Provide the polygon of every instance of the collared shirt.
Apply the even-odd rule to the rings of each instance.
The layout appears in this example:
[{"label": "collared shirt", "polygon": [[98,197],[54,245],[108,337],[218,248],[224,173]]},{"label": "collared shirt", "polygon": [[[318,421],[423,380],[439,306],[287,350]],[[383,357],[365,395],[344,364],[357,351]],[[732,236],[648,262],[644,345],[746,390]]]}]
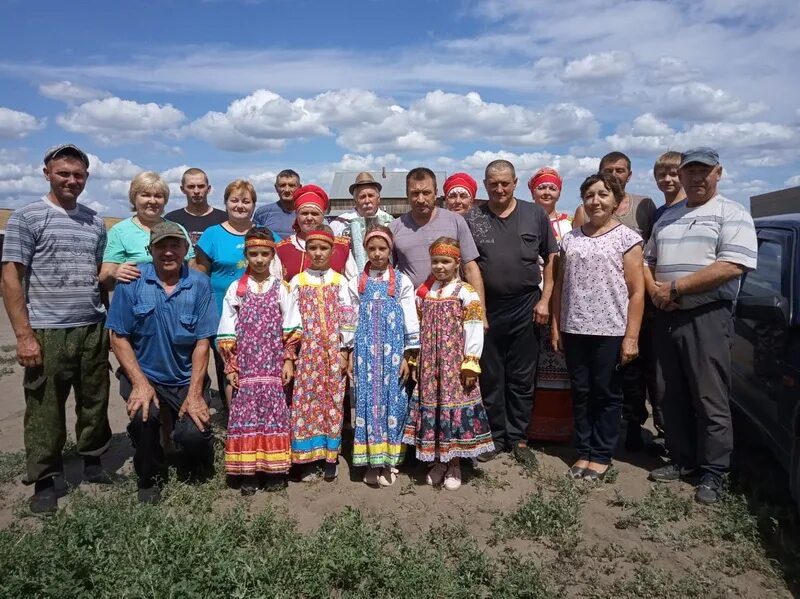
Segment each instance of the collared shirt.
[{"label": "collared shirt", "polygon": [[81,204],[67,211],[44,196],[41,200],[27,205],[17,210],[10,216],[6,227],[2,261],[21,264],[25,267],[24,288],[26,307],[31,327],[35,329],[58,329],[85,326],[98,323],[105,317],[106,310],[101,301],[98,279],[98,267],[102,259],[107,237],[103,222],[96,212]]},{"label": "collared shirt", "polygon": [[[655,281],[670,282],[699,271],[717,261],[724,261],[739,265],[748,270],[756,269],[758,245],[753,220],[748,211],[741,205],[718,194],[702,205],[689,207],[686,200],[676,203],[667,210],[655,224],[652,235],[645,248],[644,255],[645,262],[655,269]],[[689,309],[720,300],[735,300],[741,279],[737,277],[724,283],[715,289],[700,293],[683,295],[678,301],[679,309]]]},{"label": "collared shirt", "polygon": [[117,285],[105,327],[129,339],[140,367],[148,379],[158,384],[170,386],[180,386],[188,384],[191,379],[192,354],[198,340],[210,338],[216,334],[218,323],[217,311],[208,277],[183,265],[178,283],[171,293],[167,295],[152,263],[140,265],[141,277],[130,283]]},{"label": "collared shirt", "polygon": [[282,239],[288,238],[295,232],[293,226],[295,221],[296,215],[294,210],[289,211],[285,210],[281,202],[279,201],[273,203],[267,204],[258,208],[253,215],[253,222],[258,227],[267,227]]}]

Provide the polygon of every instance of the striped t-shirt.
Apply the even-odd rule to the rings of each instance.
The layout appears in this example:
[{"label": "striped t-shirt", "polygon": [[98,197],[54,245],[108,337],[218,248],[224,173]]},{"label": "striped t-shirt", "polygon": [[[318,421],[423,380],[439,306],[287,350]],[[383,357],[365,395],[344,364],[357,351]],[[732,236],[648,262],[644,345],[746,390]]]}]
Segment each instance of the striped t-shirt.
[{"label": "striped t-shirt", "polygon": [[34,202],[14,212],[7,223],[3,251],[3,262],[14,262],[26,266],[24,288],[30,324],[33,329],[56,329],[90,325],[100,322],[105,316],[105,308],[101,303],[98,279],[98,267],[101,262],[106,242],[106,233],[103,221],[96,212],[80,204],[74,209],[68,211],[53,203],[45,195],[40,202]]},{"label": "striped t-shirt", "polygon": [[[699,271],[717,261],[732,262],[753,271],[756,267],[757,251],[757,240],[752,217],[743,206],[718,194],[702,205],[689,208],[686,199],[672,206],[655,223],[651,238],[645,248],[645,262],[655,269],[655,281],[670,282]],[[738,292],[740,280],[736,278],[708,292],[683,295],[678,302],[681,309],[691,309],[717,300],[734,300]]]}]

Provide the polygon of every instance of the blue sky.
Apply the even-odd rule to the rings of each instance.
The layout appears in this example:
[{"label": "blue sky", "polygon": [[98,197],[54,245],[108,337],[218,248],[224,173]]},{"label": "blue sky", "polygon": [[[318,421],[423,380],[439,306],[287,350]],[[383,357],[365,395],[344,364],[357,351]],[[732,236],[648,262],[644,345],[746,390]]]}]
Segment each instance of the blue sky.
[{"label": "blue sky", "polygon": [[34,200],[47,189],[40,175],[42,152],[52,144],[72,140],[92,155],[91,179],[82,200],[107,215],[125,214],[128,182],[140,169],[161,171],[174,187],[173,205],[183,202],[176,187],[183,169],[196,165],[210,172],[216,205],[226,183],[240,176],[254,181],[261,201],[274,201],[271,184],[277,171],[291,166],[307,181],[329,186],[336,170],[405,169],[422,164],[444,171],[468,170],[479,179],[486,162],[501,156],[516,163],[521,181],[517,196],[528,197],[524,182],[538,166],[553,165],[566,177],[561,208],[574,209],[580,181],[597,168],[598,157],[615,148],[632,157],[635,171],[629,190],[657,195],[650,169],[662,151],[698,145],[717,146],[726,170],[722,191],[745,204],[751,194],[800,184],[800,98],[795,66],[800,62],[800,16],[797,2],[772,0],[640,0],[611,3],[599,0],[370,1],[250,0],[55,3],[0,0],[0,206],[17,207]]}]

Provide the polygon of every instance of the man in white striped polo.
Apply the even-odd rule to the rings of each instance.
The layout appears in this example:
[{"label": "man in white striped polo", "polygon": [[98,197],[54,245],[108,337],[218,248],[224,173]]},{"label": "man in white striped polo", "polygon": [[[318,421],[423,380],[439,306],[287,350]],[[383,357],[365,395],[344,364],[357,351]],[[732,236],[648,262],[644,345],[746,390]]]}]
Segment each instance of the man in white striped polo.
[{"label": "man in white striped polo", "polygon": [[722,172],[717,152],[710,148],[698,148],[682,153],[679,176],[687,197],[657,221],[645,250],[645,279],[648,292],[657,309],[654,326],[658,387],[663,399],[666,444],[672,462],[651,472],[651,480],[667,482],[693,475],[701,476],[694,498],[704,504],[715,503],[721,495],[723,477],[729,468],[733,442],[729,399],[731,380],[731,348],[733,333],[733,307],[742,274],[756,268],[757,241],[752,217],[743,206],[722,196],[716,191]]}]

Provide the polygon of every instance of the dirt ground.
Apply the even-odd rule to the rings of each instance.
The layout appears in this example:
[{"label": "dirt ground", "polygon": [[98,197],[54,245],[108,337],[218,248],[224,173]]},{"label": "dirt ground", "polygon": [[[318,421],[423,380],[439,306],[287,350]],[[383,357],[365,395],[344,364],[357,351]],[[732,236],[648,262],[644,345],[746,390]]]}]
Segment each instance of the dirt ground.
[{"label": "dirt ground", "polygon": [[[318,526],[325,516],[349,506],[378,517],[396,518],[408,534],[419,535],[444,522],[463,522],[470,534],[485,544],[486,551],[498,551],[491,541],[493,520],[514,511],[522,500],[546,480],[555,480],[565,472],[574,457],[570,445],[536,445],[541,465],[539,474],[527,474],[507,455],[481,466],[478,474],[467,468],[465,485],[456,493],[433,489],[424,485],[424,471],[419,468],[404,470],[394,487],[374,490],[361,483],[362,471],[350,469],[345,459],[340,459],[340,476],[336,482],[291,483],[285,493],[258,493],[252,498],[251,511],[257,511],[269,502],[285,510],[297,520],[301,528],[310,530]],[[658,577],[665,573],[677,579],[695,576],[709,576],[708,565],[721,550],[719,546],[696,543],[688,547],[665,541],[664,534],[680,529],[685,523],[679,522],[661,527],[661,535],[644,535],[641,528],[620,526],[620,519],[625,513],[623,497],[635,502],[646,497],[653,486],[646,478],[648,470],[660,464],[660,458],[642,454],[628,455],[620,448],[615,461],[618,475],[613,483],[603,485],[586,494],[580,529],[580,585],[575,587],[574,595],[593,596],[593,589],[609,588],[608,584],[634,576],[642,562],[646,564],[645,592],[648,576]],[[16,365],[0,381],[0,452],[17,452],[23,448],[23,420],[22,369]],[[775,597],[792,596],[783,580],[768,573],[742,568],[741,572],[719,573],[719,582],[713,584],[714,596]],[[114,440],[103,462],[109,470],[124,476],[132,474],[132,450],[125,433],[127,416],[113,376],[109,411]],[[0,529],[18,517],[31,490],[17,479],[0,487]],[[545,557],[559,551],[559,547],[517,539],[503,548]],[[0,319],[0,348],[4,357],[13,355],[13,335],[4,312]],[[74,457],[67,462],[66,479],[70,485],[80,484],[80,461]],[[684,483],[677,483],[669,488],[680,498],[692,498],[694,488]],[[709,517],[710,509],[696,507],[691,518],[700,523]],[[71,399],[67,411],[69,432],[75,420]],[[68,508],[70,497],[68,493],[59,503]],[[239,494],[234,490],[229,490],[231,500]],[[598,591],[598,596],[614,596]]]}]

